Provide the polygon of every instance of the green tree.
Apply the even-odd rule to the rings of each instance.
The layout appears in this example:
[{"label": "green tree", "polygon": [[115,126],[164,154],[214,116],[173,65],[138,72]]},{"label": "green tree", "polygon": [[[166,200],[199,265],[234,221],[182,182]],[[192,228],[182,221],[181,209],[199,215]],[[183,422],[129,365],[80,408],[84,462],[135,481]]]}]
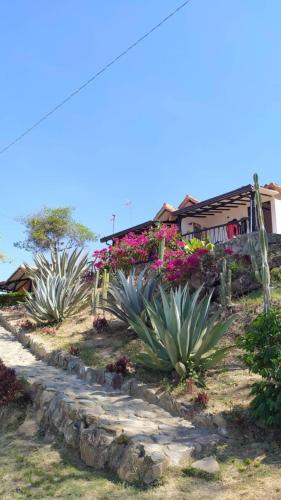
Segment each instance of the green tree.
[{"label": "green tree", "polygon": [[26,231],[27,236],[26,240],[13,243],[16,247],[35,252],[41,251],[54,250],[61,251],[84,246],[87,241],[94,241],[97,239],[96,235],[88,228],[82,224],[75,221],[72,216],[74,208],[69,207],[49,208],[45,207],[39,212],[20,219],[20,222],[26,227]]}]

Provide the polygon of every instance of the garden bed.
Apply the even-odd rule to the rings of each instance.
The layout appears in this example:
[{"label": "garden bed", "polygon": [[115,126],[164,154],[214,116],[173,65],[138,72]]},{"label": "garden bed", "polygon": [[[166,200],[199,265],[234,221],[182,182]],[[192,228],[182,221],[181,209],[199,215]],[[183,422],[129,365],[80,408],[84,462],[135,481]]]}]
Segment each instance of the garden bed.
[{"label": "garden bed", "polygon": [[[175,415],[185,416],[200,425],[213,425],[213,419],[209,416],[230,414],[237,408],[247,408],[249,401],[249,392],[252,384],[258,377],[248,373],[240,359],[240,353],[238,349],[234,348],[218,368],[209,372],[206,379],[206,388],[202,389],[185,383],[175,383],[172,378],[137,367],[131,378],[125,379],[126,387],[134,396],[138,396],[160,405]],[[51,356],[59,352],[68,353],[70,346],[79,349],[79,358],[84,365],[100,370],[106,367],[109,363],[113,363],[121,356],[126,356],[134,363],[135,354],[140,350],[141,344],[135,334],[129,330],[120,322],[108,317],[108,326],[105,330],[98,332],[94,330],[90,310],[86,310],[73,318],[65,321],[50,333],[43,333],[44,329],[39,328],[27,330],[21,330],[22,335],[32,339],[32,342],[38,346],[37,353],[47,352]],[[235,304],[232,312],[237,317],[224,341],[224,345],[233,344],[237,336],[243,332],[251,321],[261,309],[261,297],[259,292],[245,297]],[[1,313],[3,318],[7,320],[12,327],[19,329],[26,318],[23,307],[2,309]],[[194,403],[198,393],[207,393],[208,402],[206,406]],[[274,291],[275,303],[280,305],[280,290]],[[126,381],[132,380],[131,387]]]}]

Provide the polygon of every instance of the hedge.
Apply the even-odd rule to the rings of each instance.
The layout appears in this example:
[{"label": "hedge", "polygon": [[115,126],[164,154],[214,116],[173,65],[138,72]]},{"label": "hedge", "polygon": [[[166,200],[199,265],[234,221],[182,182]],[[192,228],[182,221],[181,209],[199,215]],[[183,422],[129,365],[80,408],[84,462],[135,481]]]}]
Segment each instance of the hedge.
[{"label": "hedge", "polygon": [[23,291],[20,291],[16,292],[4,293],[0,294],[0,307],[7,307],[11,306],[16,305],[21,302],[24,302],[26,297],[26,292]]}]

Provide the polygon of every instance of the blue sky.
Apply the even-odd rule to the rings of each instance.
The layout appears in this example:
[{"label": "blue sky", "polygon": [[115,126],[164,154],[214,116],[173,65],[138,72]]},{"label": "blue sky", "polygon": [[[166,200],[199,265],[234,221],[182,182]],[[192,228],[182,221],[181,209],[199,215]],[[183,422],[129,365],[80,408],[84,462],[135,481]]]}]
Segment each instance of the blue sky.
[{"label": "blue sky", "polygon": [[[187,193],[203,199],[249,183],[253,172],[258,171],[262,182],[281,182],[281,67],[280,63],[281,43],[281,2],[277,0],[192,0],[187,7],[126,57],[18,144],[1,156],[0,250],[6,252],[14,262],[0,266],[0,279],[5,279],[16,266],[32,256],[13,247],[13,242],[24,238],[23,227],[13,219],[39,210],[43,206],[70,206],[76,207],[76,218],[101,235],[111,233],[111,214],[116,213],[118,230],[151,219],[165,200],[177,206]],[[181,2],[173,0],[109,0],[105,2],[66,0],[15,0],[1,4],[0,31],[1,79],[0,147],[4,146],[117,54],[174,9]],[[125,204],[127,199],[132,201],[132,216]]]}]

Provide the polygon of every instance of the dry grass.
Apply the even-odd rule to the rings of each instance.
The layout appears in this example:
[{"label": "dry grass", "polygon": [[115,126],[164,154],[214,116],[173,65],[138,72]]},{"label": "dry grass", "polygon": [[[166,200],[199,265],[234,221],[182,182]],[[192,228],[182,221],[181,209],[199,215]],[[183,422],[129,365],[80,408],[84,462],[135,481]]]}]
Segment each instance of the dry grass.
[{"label": "dry grass", "polygon": [[0,498],[4,500],[49,498],[72,499],[80,498],[88,500],[113,499],[167,500],[176,498],[182,500],[189,498],[193,500],[206,499],[234,500],[238,499],[259,500],[266,498],[276,500],[281,497],[280,471],[281,461],[280,448],[274,437],[263,433],[257,434],[248,427],[241,425],[233,429],[233,434],[226,444],[218,449],[217,456],[221,469],[220,477],[212,480],[196,475],[190,475],[190,469],[169,471],[162,484],[146,490],[124,484],[106,473],[97,472],[85,466],[74,451],[57,444],[45,442],[38,433],[38,426],[29,412],[25,421],[14,423],[12,428],[4,432],[0,421]]}]

